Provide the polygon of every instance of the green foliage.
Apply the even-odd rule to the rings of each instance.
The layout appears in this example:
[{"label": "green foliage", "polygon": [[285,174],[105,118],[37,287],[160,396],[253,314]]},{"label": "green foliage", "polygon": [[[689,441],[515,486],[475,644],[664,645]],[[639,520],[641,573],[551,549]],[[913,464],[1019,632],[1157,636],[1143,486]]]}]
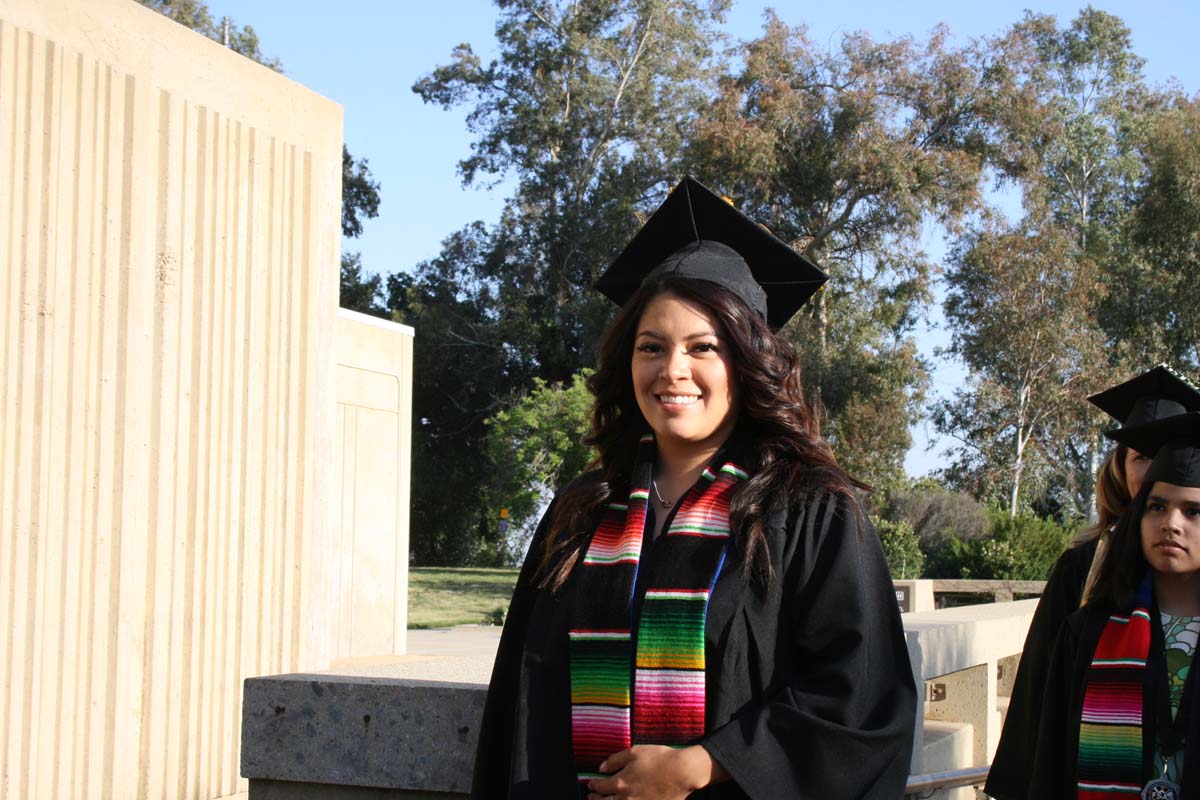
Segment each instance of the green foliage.
[{"label": "green foliage", "polygon": [[490,496],[493,469],[482,448],[486,434],[485,420],[503,406],[502,398],[510,397],[532,379],[504,339],[492,309],[493,297],[489,284],[471,278],[474,266],[488,255],[491,240],[481,222],[458,231],[444,242],[441,256],[421,266],[416,275],[400,273],[387,277],[387,310],[400,321],[414,326],[419,333],[414,340],[412,496],[410,553],[413,563],[427,566],[477,563],[489,546],[495,552],[496,538],[495,509]]},{"label": "green foliage", "polygon": [[893,579],[898,580],[916,579],[921,577],[926,558],[920,547],[917,536],[911,525],[904,521],[895,522],[878,517],[872,517],[871,520],[878,535]]},{"label": "green foliage", "polygon": [[380,201],[379,184],[372,176],[366,159],[356,160],[343,144],[342,165],[342,232],[345,237],[359,237],[362,232],[362,218],[374,218],[378,216],[378,209]]},{"label": "green foliage", "polygon": [[994,220],[964,235],[952,254],[946,280],[949,289],[944,308],[953,333],[949,351],[961,359],[971,371],[968,384],[934,407],[933,420],[938,430],[958,440],[957,459],[950,469],[959,483],[980,497],[1005,502],[1011,514],[1028,505],[1029,497],[1044,489],[1050,474],[1062,467],[1057,455],[1089,416],[1084,399],[1106,376],[1094,370],[1102,355],[1102,339],[1091,312],[1101,291],[1094,262],[1084,257],[1069,233],[1056,225],[1011,227]]},{"label": "green foliage", "polygon": [[340,307],[390,320],[390,314],[381,304],[383,297],[383,279],[377,274],[365,274],[362,266],[360,253],[343,252],[340,267]]},{"label": "green foliage", "polygon": [[930,555],[926,572],[928,577],[939,578],[1000,579],[1011,580],[1045,580],[1075,532],[1071,527],[1028,513],[1013,516],[997,505],[989,510],[992,526],[989,535],[983,538],[969,540],[952,538]]},{"label": "green foliage", "polygon": [[1145,122],[1145,114],[1156,109],[1160,100],[1145,86],[1141,71],[1143,60],[1133,52],[1130,30],[1119,18],[1088,5],[1067,27],[1060,27],[1053,16],[1030,12],[993,43],[992,75],[1000,88],[993,132],[997,167],[1020,184],[1028,209],[1050,211],[1055,222],[1072,231],[1088,255],[1096,256],[1108,232],[1116,229],[1127,208],[1125,195],[1142,168],[1136,156],[1137,137]]},{"label": "green foliage", "polygon": [[485,64],[467,44],[455,49],[450,60],[412,87],[425,101],[447,107],[469,105],[468,123],[477,138],[459,168],[467,184],[502,175],[515,176],[518,187],[495,226],[471,225],[447,238],[439,257],[417,267],[416,275],[388,277],[388,309],[416,329],[414,407],[413,556],[417,563],[464,563],[501,557],[504,547],[496,540],[491,465],[482,457],[487,429],[483,421],[540,379],[564,384],[592,361],[593,347],[612,309],[590,289],[598,273],[637,228],[640,215],[661,198],[661,190],[679,177],[684,134],[704,99],[718,22],[728,2],[681,0],[595,0],[585,3],[555,1],[537,4],[499,3],[496,59]]},{"label": "green foliage", "polygon": [[945,308],[955,339],[950,351],[964,360],[972,373],[966,386],[934,411],[935,425],[963,443],[944,477],[984,498],[1005,499],[1012,513],[1021,508],[1053,509],[1063,519],[1087,515],[1092,505],[1092,476],[1105,446],[1099,435],[1105,421],[1084,400],[1090,392],[1166,357],[1187,361],[1196,328],[1171,311],[1187,287],[1170,276],[1184,267],[1172,255],[1147,270],[1149,260],[1130,239],[1139,204],[1154,193],[1147,179],[1163,110],[1182,101],[1177,89],[1150,90],[1141,75],[1142,59],[1133,52],[1130,30],[1118,17],[1088,6],[1064,27],[1052,16],[1031,13],[988,43],[987,78],[995,90],[985,118],[989,161],[1002,182],[1020,189],[1025,218],[1012,226],[983,220],[959,240],[948,276],[951,289]]},{"label": "green foliage", "polygon": [[1111,346],[1128,363],[1147,364],[1164,361],[1186,371],[1200,371],[1200,303],[1181,301],[1194,295],[1200,262],[1200,99],[1181,100],[1151,121],[1142,149],[1146,175],[1136,191],[1134,210],[1127,222],[1125,246],[1107,276],[1111,291],[1099,314]]},{"label": "green foliage", "polygon": [[[557,1],[536,4],[500,3],[496,34],[499,55],[485,65],[467,44],[455,49],[450,63],[436,68],[412,87],[425,101],[446,107],[469,105],[468,126],[478,136],[459,168],[466,184],[502,174],[517,177],[518,188],[490,236],[486,257],[460,266],[469,279],[489,284],[488,310],[506,347],[528,375],[561,382],[591,362],[592,348],[611,309],[590,288],[597,274],[638,225],[638,213],[656,199],[654,190],[676,179],[683,133],[703,99],[708,66],[716,38],[715,25],[728,3],[723,0],[595,0],[585,3]],[[500,397],[510,389],[498,386]]]},{"label": "green foliage", "polygon": [[[488,429],[486,450],[495,470],[493,494],[496,505],[510,509],[509,525],[512,532],[527,530],[547,498],[582,473],[595,455],[593,450],[582,443],[582,439],[589,429],[592,397],[586,386],[586,379],[591,370],[574,375],[569,385],[551,384],[539,378],[534,379],[532,390],[487,420]],[[525,540],[510,545],[509,559],[516,561],[524,551]]]}]

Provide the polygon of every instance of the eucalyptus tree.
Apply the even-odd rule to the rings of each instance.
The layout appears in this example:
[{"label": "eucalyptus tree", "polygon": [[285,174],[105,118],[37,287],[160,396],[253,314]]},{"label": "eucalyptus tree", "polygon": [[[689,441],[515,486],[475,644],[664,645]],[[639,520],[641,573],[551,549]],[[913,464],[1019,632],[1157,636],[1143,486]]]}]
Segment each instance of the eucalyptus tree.
[{"label": "eucalyptus tree", "polygon": [[1079,244],[1058,224],[1014,226],[992,219],[963,236],[952,254],[946,276],[948,287],[945,312],[953,331],[950,349],[970,370],[967,384],[934,406],[935,425],[960,443],[950,472],[977,496],[1004,500],[1013,517],[1027,504],[1027,498],[1052,482],[1057,466],[1056,437],[1071,427],[1078,399],[1097,389],[1096,365],[1103,341],[1090,316],[1094,301],[1102,290],[1095,262],[1078,256]]},{"label": "eucalyptus tree", "polygon": [[880,42],[861,32],[846,34],[830,49],[812,39],[804,27],[791,27],[769,13],[761,36],[746,45],[741,69],[721,79],[720,91],[697,126],[690,154],[696,168],[747,212],[820,263],[833,278],[787,330],[804,356],[807,380],[820,392],[827,432],[845,466],[874,483],[887,484],[899,477],[910,440],[908,427],[918,416],[928,375],[912,336],[930,298],[930,279],[935,267],[920,245],[925,225],[932,223],[954,228],[979,203],[990,89],[979,66],[984,55],[973,46],[951,48],[946,30],[938,28],[924,42],[908,37]]},{"label": "eucalyptus tree", "polygon": [[[956,410],[942,403],[936,418],[940,429],[962,440],[957,463],[962,481],[1005,487],[1010,511],[1035,500],[1045,503],[1051,487],[1059,495],[1049,502],[1067,517],[1090,511],[1092,481],[1105,445],[1099,436],[1104,420],[1085,401],[1090,387],[1116,381],[1145,366],[1144,349],[1125,347],[1104,322],[1103,309],[1123,302],[1116,292],[1126,248],[1122,238],[1134,207],[1131,199],[1144,178],[1146,164],[1140,154],[1148,130],[1170,93],[1152,91],[1142,78],[1142,59],[1133,52],[1129,29],[1119,18],[1088,6],[1064,27],[1053,16],[1031,13],[986,44],[991,56],[985,73],[996,88],[989,121],[989,163],[1001,183],[1019,190],[1022,218],[1001,233],[982,225],[960,239],[950,282],[956,293],[972,281],[1019,287],[1024,278],[1013,270],[1028,269],[1055,287],[1074,285],[1089,287],[1043,308],[1037,296],[1025,300],[1049,315],[1027,319],[1045,335],[982,337],[998,310],[951,295],[945,304],[957,352],[971,371],[967,387],[955,395]],[[994,248],[997,241],[1015,248],[1013,259]],[[1023,300],[1018,294],[998,299],[999,305]],[[1039,352],[1047,358],[1034,369],[1031,359]],[[1024,371],[997,365],[1027,363]],[[1048,252],[1063,261],[1047,265]],[[1070,331],[1061,327],[1063,318],[1073,321]],[[984,348],[965,346],[978,337]],[[1078,353],[1064,358],[1076,344]]]},{"label": "eucalyptus tree", "polygon": [[1101,309],[1100,319],[1112,346],[1128,361],[1140,360],[1144,363],[1165,361],[1192,373],[1200,372],[1200,305],[1193,300],[1200,268],[1200,99],[1179,99],[1150,122],[1141,150],[1145,175],[1133,194],[1133,213],[1126,219],[1122,244],[1109,275],[1111,290]]}]

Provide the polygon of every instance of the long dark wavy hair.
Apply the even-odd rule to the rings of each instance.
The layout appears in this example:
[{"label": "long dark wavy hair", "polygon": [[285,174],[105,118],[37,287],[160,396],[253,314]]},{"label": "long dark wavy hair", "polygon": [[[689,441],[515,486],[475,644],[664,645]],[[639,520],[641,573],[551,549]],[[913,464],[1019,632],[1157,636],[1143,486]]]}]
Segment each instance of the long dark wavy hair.
[{"label": "long dark wavy hair", "polygon": [[1123,608],[1129,604],[1149,566],[1144,556],[1141,539],[1141,523],[1148,499],[1155,482],[1147,480],[1143,484],[1120,518],[1112,534],[1108,552],[1099,570],[1089,604],[1096,603],[1106,607]]},{"label": "long dark wavy hair", "polygon": [[550,513],[548,534],[538,572],[540,585],[561,588],[588,544],[598,508],[608,497],[626,492],[640,436],[647,426],[635,399],[631,371],[634,342],[643,311],[652,299],[668,293],[704,308],[717,326],[722,345],[728,348],[739,389],[738,430],[750,433],[750,479],[741,483],[731,501],[730,516],[734,546],[740,550],[746,568],[765,584],[772,576],[764,522],[767,514],[812,491],[832,492],[852,499],[855,513],[859,511],[853,490],[870,488],[843,472],[827,443],[821,438],[816,407],[804,394],[797,355],[791,345],[771,332],[762,318],[732,292],[710,282],[670,275],[643,284],[617,315],[600,339],[597,351],[597,369],[587,382],[594,399],[590,432],[583,440],[599,452],[589,472],[562,492]]}]

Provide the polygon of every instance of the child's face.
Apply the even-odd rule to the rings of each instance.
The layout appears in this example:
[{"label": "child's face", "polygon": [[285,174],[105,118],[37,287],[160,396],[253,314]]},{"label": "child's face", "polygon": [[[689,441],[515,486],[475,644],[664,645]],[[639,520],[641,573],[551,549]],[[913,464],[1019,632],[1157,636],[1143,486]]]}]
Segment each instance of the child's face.
[{"label": "child's face", "polygon": [[1151,489],[1141,521],[1141,538],[1143,554],[1152,568],[1161,573],[1172,574],[1190,573],[1200,569],[1200,488],[1183,487],[1158,480]]}]

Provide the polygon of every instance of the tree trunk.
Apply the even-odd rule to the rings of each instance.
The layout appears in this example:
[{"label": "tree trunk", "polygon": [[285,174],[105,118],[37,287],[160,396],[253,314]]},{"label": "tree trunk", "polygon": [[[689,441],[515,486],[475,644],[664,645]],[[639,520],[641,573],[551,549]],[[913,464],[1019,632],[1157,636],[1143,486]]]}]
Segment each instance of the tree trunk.
[{"label": "tree trunk", "polygon": [[1022,446],[1018,444],[1018,452],[1014,471],[1012,487],[1010,499],[1010,518],[1015,518],[1020,488],[1021,473],[1023,465],[1022,454]]},{"label": "tree trunk", "polygon": [[1087,493],[1087,501],[1085,506],[1088,510],[1089,522],[1094,523],[1098,521],[1098,514],[1097,499],[1095,489],[1095,481],[1101,462],[1100,454],[1103,444],[1099,441],[1095,441],[1090,445],[1089,467],[1089,474],[1092,478],[1084,485]]}]

